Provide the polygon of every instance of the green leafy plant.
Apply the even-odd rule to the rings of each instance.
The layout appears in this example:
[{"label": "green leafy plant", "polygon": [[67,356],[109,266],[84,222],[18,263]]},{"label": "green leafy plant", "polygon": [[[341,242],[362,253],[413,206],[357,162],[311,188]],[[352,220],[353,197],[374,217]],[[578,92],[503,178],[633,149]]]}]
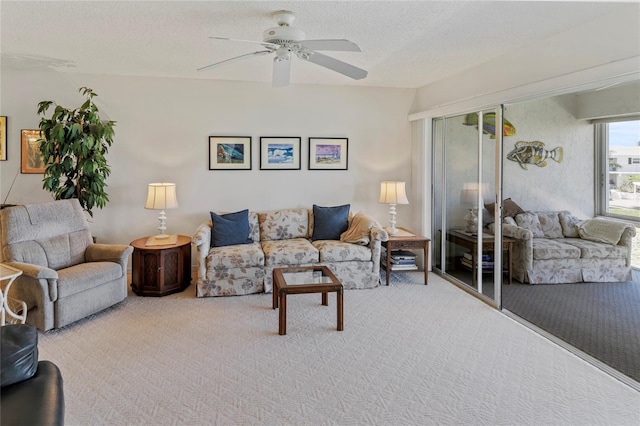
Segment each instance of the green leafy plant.
[{"label": "green leafy plant", "polygon": [[[107,178],[111,172],[105,156],[113,142],[115,121],[102,121],[99,116],[99,111],[92,98],[98,96],[91,88],[83,87],[78,90],[87,98],[80,107],[72,110],[63,107],[52,101],[43,101],[38,103],[38,114],[43,116],[39,124],[41,135],[39,142],[40,154],[47,165],[44,173],[43,188],[53,194],[56,200],[73,198],[77,198],[83,208],[93,218],[93,207],[103,208],[109,200],[108,195],[105,191]],[[44,115],[51,105],[56,105],[53,114],[47,119]]]}]

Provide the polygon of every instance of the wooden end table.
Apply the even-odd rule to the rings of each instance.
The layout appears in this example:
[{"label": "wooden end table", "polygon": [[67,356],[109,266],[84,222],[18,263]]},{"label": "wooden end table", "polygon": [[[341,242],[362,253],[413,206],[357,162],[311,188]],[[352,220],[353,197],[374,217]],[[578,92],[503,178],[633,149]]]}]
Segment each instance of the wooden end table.
[{"label": "wooden end table", "polygon": [[325,266],[309,266],[310,267],[275,268],[273,271],[273,292],[272,307],[274,310],[279,307],[279,335],[286,335],[286,320],[287,298],[288,293],[289,294],[322,293],[322,305],[328,306],[328,292],[335,292],[337,301],[337,330],[342,332],[344,328],[343,305],[343,286],[331,271]]},{"label": "wooden end table", "polygon": [[426,237],[416,234],[402,227],[398,227],[399,232],[398,235],[392,236],[390,234],[388,241],[380,243],[386,248],[386,264],[381,263],[381,266],[386,270],[386,285],[389,286],[391,267],[385,266],[387,265],[391,265],[391,255],[393,250],[408,249],[418,249],[424,251],[424,285],[428,284],[429,245],[430,239]]},{"label": "wooden end table", "polygon": [[[472,285],[475,286],[477,282],[477,266],[478,262],[476,258],[478,247],[478,240],[477,235],[469,234],[461,230],[449,230],[446,235],[447,241],[470,250],[472,258]],[[515,240],[511,238],[503,236],[502,247],[503,251],[507,253],[506,272],[508,275],[508,283],[512,284],[512,259],[513,245]],[[494,235],[489,234],[483,234],[482,239],[482,252],[493,252],[495,245]]]},{"label": "wooden end table", "polygon": [[175,244],[157,245],[146,245],[149,237],[143,237],[130,243],[134,248],[132,259],[132,280],[131,287],[135,294],[141,296],[162,296],[183,291],[191,284],[191,240],[189,236],[179,235]]}]

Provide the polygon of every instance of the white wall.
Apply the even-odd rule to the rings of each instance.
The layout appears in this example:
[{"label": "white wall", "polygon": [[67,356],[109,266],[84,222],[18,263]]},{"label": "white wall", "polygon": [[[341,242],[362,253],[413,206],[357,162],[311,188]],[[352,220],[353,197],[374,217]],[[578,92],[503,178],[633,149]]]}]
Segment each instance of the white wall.
[{"label": "white wall", "polygon": [[[530,211],[546,211],[569,210],[578,217],[589,218],[595,214],[594,195],[595,182],[594,177],[594,132],[593,125],[584,120],[576,119],[564,106],[560,97],[524,102],[505,106],[504,116],[516,127],[516,135],[505,138],[504,149],[503,196],[514,200],[524,209]],[[530,164],[525,171],[516,161],[507,160],[507,155],[514,149],[516,141],[542,141],[545,145],[545,149],[552,150],[561,146],[564,152],[564,157],[561,164],[549,159],[545,168]]]},{"label": "white wall", "polygon": [[[231,211],[247,208],[257,210],[351,203],[353,211],[367,211],[386,225],[389,207],[377,203],[380,180],[406,180],[410,200],[414,199],[412,178],[411,125],[406,119],[416,90],[354,87],[316,86],[292,86],[274,90],[268,84],[219,81],[85,75],[66,73],[13,71],[2,69],[0,115],[8,116],[8,161],[0,163],[0,198],[3,202],[18,204],[49,201],[52,196],[41,189],[42,175],[20,174],[20,129],[37,129],[36,105],[40,100],[54,100],[67,107],[77,107],[83,101],[77,89],[82,86],[92,87],[99,96],[95,99],[103,118],[117,121],[114,143],[108,155],[112,173],[107,182],[110,201],[104,210],[95,210],[91,225],[92,233],[105,243],[127,243],[139,237],[156,233],[158,212],[143,209],[148,182],[168,181],[177,183],[179,209],[168,211],[168,232],[191,235],[199,223],[207,219],[210,210]],[[252,171],[208,171],[208,139],[209,135],[228,135],[251,136],[253,140]],[[302,136],[302,171],[259,171],[259,136]],[[308,171],[308,141],[310,137],[349,137],[349,167],[347,171]],[[411,213],[416,204],[398,207],[398,224],[412,227],[421,220],[420,215]],[[12,182],[17,175],[16,183],[7,195]]]}]

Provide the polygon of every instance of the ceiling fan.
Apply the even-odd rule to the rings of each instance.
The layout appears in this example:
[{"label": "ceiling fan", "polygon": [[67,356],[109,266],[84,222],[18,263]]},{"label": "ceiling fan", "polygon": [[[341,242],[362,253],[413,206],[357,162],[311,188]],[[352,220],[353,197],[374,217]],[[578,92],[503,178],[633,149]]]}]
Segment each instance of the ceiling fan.
[{"label": "ceiling fan", "polygon": [[343,39],[305,40],[305,32],[291,26],[295,18],[295,13],[288,11],[283,10],[272,13],[279,27],[270,28],[263,32],[263,42],[233,39],[221,37],[209,37],[212,39],[233,41],[257,44],[265,48],[265,49],[235,57],[199,68],[198,71],[209,70],[233,62],[247,58],[275,53],[272,82],[273,87],[282,87],[288,85],[290,81],[290,68],[292,53],[299,58],[324,67],[356,80],[363,79],[368,75],[367,71],[336,59],[317,52],[318,51],[340,51],[361,52],[360,47],[353,42]]}]

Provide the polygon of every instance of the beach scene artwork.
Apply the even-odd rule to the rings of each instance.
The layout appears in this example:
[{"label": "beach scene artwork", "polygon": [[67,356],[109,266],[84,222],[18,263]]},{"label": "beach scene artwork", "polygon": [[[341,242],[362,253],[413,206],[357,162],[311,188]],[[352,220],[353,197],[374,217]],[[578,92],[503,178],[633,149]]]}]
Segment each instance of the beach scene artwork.
[{"label": "beach scene artwork", "polygon": [[327,165],[332,164],[339,164],[341,161],[341,145],[330,145],[320,144],[316,145],[315,160],[317,164],[323,164]]},{"label": "beach scene artwork", "polygon": [[294,145],[289,143],[269,143],[267,147],[267,164],[294,164]]}]

